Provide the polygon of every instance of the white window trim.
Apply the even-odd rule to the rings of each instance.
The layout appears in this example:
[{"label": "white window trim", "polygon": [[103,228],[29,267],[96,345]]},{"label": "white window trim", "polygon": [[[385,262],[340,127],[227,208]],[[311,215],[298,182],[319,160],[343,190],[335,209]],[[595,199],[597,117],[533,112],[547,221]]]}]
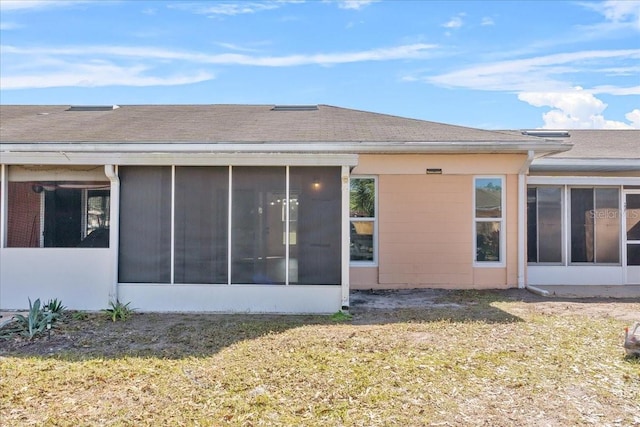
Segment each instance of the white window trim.
[{"label": "white window trim", "polygon": [[[506,226],[506,220],[507,215],[506,206],[506,197],[507,191],[505,175],[478,175],[473,177],[472,184],[472,197],[473,201],[472,212],[472,230],[473,252],[472,250],[473,267],[486,268],[502,268],[506,266],[506,237],[507,233]],[[476,218],[476,181],[480,179],[500,179],[502,184],[501,187],[501,218]],[[476,224],[479,222],[500,222],[500,261],[477,261],[477,243]]]},{"label": "white window trim", "polygon": [[350,216],[350,208],[349,211],[349,228],[353,221],[360,221],[364,222],[369,221],[374,223],[373,238],[373,261],[351,260],[349,255],[349,263],[350,267],[378,267],[378,229],[379,223],[378,219],[379,215],[379,198],[378,175],[351,175],[349,182],[349,201],[350,199],[351,180],[356,179],[374,179],[374,190],[375,204],[374,209],[375,215],[374,217],[358,218]]}]

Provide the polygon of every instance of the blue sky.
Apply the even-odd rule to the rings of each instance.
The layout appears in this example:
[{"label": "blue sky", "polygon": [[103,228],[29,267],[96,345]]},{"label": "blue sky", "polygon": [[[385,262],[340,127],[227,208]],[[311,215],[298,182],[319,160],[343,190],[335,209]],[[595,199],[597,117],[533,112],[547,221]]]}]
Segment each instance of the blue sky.
[{"label": "blue sky", "polygon": [[571,2],[553,1],[371,1],[367,0],[299,1],[56,1],[0,0],[0,103],[5,104],[238,104],[325,104],[487,129],[557,128],[640,128],[640,1]]}]

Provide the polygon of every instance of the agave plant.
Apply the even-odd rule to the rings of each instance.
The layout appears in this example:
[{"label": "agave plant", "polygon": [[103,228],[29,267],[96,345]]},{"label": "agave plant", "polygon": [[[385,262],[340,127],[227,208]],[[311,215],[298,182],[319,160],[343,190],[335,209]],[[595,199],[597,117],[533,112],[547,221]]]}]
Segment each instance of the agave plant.
[{"label": "agave plant", "polygon": [[59,315],[61,315],[64,310],[67,308],[63,305],[61,300],[55,299],[51,299],[42,307],[46,310],[52,313]]},{"label": "agave plant", "polygon": [[133,313],[135,309],[129,307],[130,302],[124,304],[118,300],[114,301],[110,301],[109,308],[103,310],[111,319],[114,322],[118,320],[126,321]]},{"label": "agave plant", "polygon": [[47,330],[51,328],[51,324],[55,320],[55,316],[52,312],[43,310],[41,307],[40,299],[37,299],[32,303],[29,297],[29,310],[27,316],[19,314],[15,315],[14,318],[21,330],[21,334],[31,339]]}]

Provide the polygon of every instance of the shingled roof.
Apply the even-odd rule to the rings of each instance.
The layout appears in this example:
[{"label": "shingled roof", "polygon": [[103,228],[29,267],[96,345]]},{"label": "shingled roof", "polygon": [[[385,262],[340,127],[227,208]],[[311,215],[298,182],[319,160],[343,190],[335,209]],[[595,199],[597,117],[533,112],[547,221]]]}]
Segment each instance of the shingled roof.
[{"label": "shingled roof", "polygon": [[529,143],[542,141],[538,138],[504,132],[483,130],[324,105],[309,108],[275,109],[273,105],[127,105],[112,109],[71,108],[67,106],[39,106],[35,105],[13,106],[2,105],[0,109],[0,141],[4,143],[55,142],[89,142],[98,143],[119,142],[248,143],[339,143],[374,142],[389,143],[448,142]]},{"label": "shingled roof", "polygon": [[530,168],[531,173],[537,174],[564,172],[600,173],[621,172],[640,172],[640,130],[613,130],[569,130],[566,137],[562,137],[557,139],[570,142],[574,145],[570,151],[553,153],[548,156],[534,160]]},{"label": "shingled roof", "polygon": [[594,159],[594,158],[605,159],[640,159],[640,130],[610,130],[569,130],[570,137],[565,140],[573,144],[571,151],[556,154],[552,157],[559,158]]}]

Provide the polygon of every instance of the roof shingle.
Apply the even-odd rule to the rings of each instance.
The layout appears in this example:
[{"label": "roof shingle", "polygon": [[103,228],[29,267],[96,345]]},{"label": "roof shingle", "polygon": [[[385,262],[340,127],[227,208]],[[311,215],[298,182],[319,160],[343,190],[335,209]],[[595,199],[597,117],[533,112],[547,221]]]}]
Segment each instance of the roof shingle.
[{"label": "roof shingle", "polygon": [[273,105],[129,105],[106,111],[68,111],[70,106],[4,105],[0,107],[0,141],[4,143],[57,142],[138,142],[269,143],[410,142],[480,142],[501,143],[530,142],[542,139],[506,132],[483,130],[324,105],[319,105],[317,110],[297,111],[273,111]]}]

